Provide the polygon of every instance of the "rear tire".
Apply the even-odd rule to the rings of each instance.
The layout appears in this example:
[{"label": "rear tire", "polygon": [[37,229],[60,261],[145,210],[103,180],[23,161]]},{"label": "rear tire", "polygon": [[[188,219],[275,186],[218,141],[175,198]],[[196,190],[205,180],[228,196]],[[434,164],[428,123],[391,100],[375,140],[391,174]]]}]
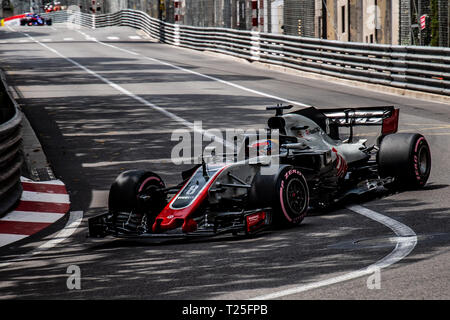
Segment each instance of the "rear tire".
[{"label": "rear tire", "polygon": [[402,187],[415,189],[423,187],[427,181],[429,177],[431,169],[431,154],[429,146],[426,140],[421,134],[413,133],[398,133],[385,136],[382,140],[378,154],[378,162],[380,175],[383,177],[394,177],[398,185]]}]

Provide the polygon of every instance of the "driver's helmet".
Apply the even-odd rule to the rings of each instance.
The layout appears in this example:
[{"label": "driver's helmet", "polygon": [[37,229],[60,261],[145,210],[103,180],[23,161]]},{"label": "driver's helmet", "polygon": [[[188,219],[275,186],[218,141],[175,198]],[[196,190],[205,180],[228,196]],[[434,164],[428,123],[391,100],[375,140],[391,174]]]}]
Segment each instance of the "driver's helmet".
[{"label": "driver's helmet", "polygon": [[249,146],[249,153],[250,157],[253,156],[269,156],[273,154],[275,150],[278,150],[275,148],[279,148],[279,144],[278,140],[274,139],[262,139],[264,140],[260,140],[250,143]]}]

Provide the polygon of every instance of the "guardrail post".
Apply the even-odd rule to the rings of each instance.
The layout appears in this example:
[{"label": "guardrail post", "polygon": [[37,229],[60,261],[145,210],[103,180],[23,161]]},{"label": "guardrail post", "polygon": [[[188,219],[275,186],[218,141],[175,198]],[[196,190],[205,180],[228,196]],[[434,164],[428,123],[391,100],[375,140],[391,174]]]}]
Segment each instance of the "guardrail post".
[{"label": "guardrail post", "polygon": [[255,61],[259,61],[260,57],[260,36],[259,32],[252,31],[250,40],[251,46],[250,52],[251,54],[251,60]]},{"label": "guardrail post", "polygon": [[[240,31],[227,28],[218,28],[198,27],[167,23],[151,17],[146,13],[141,11],[126,9],[110,14],[100,16],[80,13],[81,17],[80,21],[83,26],[94,28],[116,25],[130,26],[144,30],[162,42],[199,50],[210,50],[239,57],[253,61],[262,61],[266,63],[347,79],[442,94],[448,94],[450,85],[450,48],[411,47],[336,41],[263,33],[255,31]],[[56,20],[60,13],[55,14]]]},{"label": "guardrail post", "polygon": [[180,26],[177,24],[175,24],[174,27],[174,45],[176,46],[180,46]]}]

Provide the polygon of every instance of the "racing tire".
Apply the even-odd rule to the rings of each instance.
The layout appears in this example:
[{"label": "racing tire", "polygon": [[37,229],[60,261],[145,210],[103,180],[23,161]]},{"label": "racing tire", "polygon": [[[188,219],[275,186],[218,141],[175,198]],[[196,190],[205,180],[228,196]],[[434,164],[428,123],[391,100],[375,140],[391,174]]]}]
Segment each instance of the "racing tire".
[{"label": "racing tire", "polygon": [[381,142],[377,158],[379,169],[380,177],[394,177],[396,184],[400,187],[410,189],[417,189],[423,187],[426,183],[429,177],[431,169],[431,153],[430,148],[424,136],[416,133],[398,133],[385,136]]},{"label": "racing tire", "polygon": [[[108,203],[109,211],[113,213],[124,212],[147,213],[150,211],[155,212],[155,211],[159,212],[166,203],[166,195],[158,190],[165,187],[163,180],[156,174],[150,171],[136,170],[130,170],[121,173],[112,184],[110,189]],[[139,196],[143,194],[148,195],[150,200],[143,203]]]},{"label": "racing tire", "polygon": [[276,226],[297,226],[302,222],[307,213],[309,205],[309,190],[307,182],[300,170],[292,166],[287,165],[281,167],[277,174],[273,175],[264,175],[258,174],[255,178],[254,188],[250,192],[250,202],[260,206],[267,205],[271,207],[273,211],[273,224]]}]

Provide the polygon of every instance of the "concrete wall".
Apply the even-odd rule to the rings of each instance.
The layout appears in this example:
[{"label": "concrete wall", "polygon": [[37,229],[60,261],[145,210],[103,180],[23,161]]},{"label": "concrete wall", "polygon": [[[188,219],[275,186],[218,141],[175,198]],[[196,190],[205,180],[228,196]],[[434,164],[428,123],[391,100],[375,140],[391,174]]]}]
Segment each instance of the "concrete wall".
[{"label": "concrete wall", "polygon": [[399,0],[327,0],[323,10],[323,18],[326,19],[326,38],[334,40],[360,42],[388,44],[391,43],[398,43],[400,29],[399,28]]},{"label": "concrete wall", "polygon": [[391,14],[390,12],[391,20],[391,31],[392,29],[391,36],[391,44],[398,45],[400,44],[400,31],[401,33],[400,24],[400,4],[399,0],[392,0],[391,3]]},{"label": "concrete wall", "polygon": [[338,38],[337,15],[337,2],[334,0],[326,0],[325,4],[326,22],[326,39],[335,40],[339,39]]},{"label": "concrete wall", "polygon": [[[21,14],[26,12],[30,12],[30,1],[18,0],[5,0],[7,1],[2,1],[0,15],[3,18],[15,15]],[[34,3],[34,7],[38,8],[39,3]]]}]

